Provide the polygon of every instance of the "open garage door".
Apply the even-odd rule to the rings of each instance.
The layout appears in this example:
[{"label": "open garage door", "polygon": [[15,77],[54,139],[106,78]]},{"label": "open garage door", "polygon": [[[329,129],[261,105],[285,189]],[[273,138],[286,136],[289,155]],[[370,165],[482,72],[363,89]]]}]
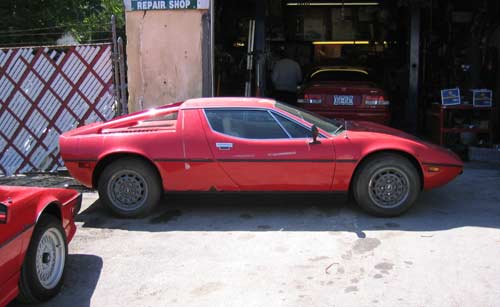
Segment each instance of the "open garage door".
[{"label": "open garage door", "polygon": [[[410,7],[399,5],[400,1],[387,1],[383,3],[376,1],[301,2],[286,0],[245,0],[241,1],[215,0],[214,81],[214,96],[240,96],[244,95],[272,97],[294,104],[305,97],[280,95],[280,89],[273,77],[273,71],[281,57],[288,57],[300,65],[301,79],[297,85],[301,85],[308,76],[320,67],[350,68],[369,72],[371,81],[375,82],[379,88],[373,90],[374,95],[383,90],[385,97],[379,101],[390,101],[392,112],[402,113],[407,98],[409,77],[409,55]],[[358,99],[355,93],[353,99],[346,102],[356,104]],[[249,83],[251,88],[249,93],[245,91]]]},{"label": "open garage door", "polygon": [[[329,116],[380,121],[380,117],[367,115],[366,109],[387,105],[391,113],[388,124],[428,138],[463,153],[471,146],[492,147],[500,141],[496,128],[500,119],[495,103],[499,88],[498,63],[500,56],[498,49],[498,17],[500,13],[500,1],[488,0],[477,3],[463,0],[431,1],[406,0],[333,1],[253,0],[232,1],[227,0],[215,0],[214,83],[214,96],[240,96],[245,94],[245,84],[251,84],[250,96],[272,97],[302,106],[328,103],[347,109],[349,105],[366,107],[363,112],[327,113],[319,107],[309,107],[310,110]],[[288,57],[299,65],[302,77],[301,86],[312,79],[344,81],[351,83],[327,91],[324,84],[313,83],[317,88],[309,93],[296,89],[292,95],[282,95],[280,86],[272,75],[281,57]],[[365,78],[364,72],[377,87],[364,86],[364,90],[347,94],[352,84]],[[341,73],[314,73],[322,68],[344,69]],[[450,101],[457,104],[453,107],[443,105]]]}]

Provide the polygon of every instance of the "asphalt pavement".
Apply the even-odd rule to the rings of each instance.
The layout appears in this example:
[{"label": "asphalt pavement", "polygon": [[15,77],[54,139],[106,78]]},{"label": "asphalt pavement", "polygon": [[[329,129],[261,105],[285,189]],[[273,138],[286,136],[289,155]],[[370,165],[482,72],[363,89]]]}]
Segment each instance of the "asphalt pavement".
[{"label": "asphalt pavement", "polygon": [[[396,218],[377,218],[367,215],[350,202],[329,194],[216,194],[166,195],[161,203],[149,217],[133,220],[115,218],[100,206],[97,193],[82,188],[68,176],[31,175],[50,186],[69,186],[83,191],[83,208],[77,218],[78,232],[70,246],[66,278],[62,293],[44,306],[337,306],[500,306],[500,166],[492,164],[467,163],[464,174],[445,187],[422,193],[415,206],[403,216]],[[3,177],[0,184],[17,184],[16,179]]]}]

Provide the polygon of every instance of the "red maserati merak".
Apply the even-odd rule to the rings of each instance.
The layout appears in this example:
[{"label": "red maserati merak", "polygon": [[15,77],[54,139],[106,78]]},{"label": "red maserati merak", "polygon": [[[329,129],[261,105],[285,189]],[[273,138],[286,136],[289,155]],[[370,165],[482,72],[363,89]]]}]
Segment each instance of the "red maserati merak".
[{"label": "red maserati merak", "polygon": [[394,216],[403,213],[414,203],[421,191],[446,184],[462,172],[463,162],[451,151],[422,141],[403,132],[375,123],[331,120],[273,100],[253,98],[202,98],[169,105],[124,116],[105,123],[96,123],[67,132],[60,137],[61,154],[71,175],[85,185],[98,189],[101,201],[116,214],[125,217],[136,217],[146,214],[158,203],[162,192],[177,191],[308,191],[351,192],[358,204],[368,212],[381,216]]},{"label": "red maserati merak", "polygon": [[79,211],[81,204],[81,195],[74,190],[22,187],[0,186],[0,306],[4,306],[17,297],[22,303],[39,303],[49,299],[58,293],[62,285],[67,255],[67,245],[72,239],[76,231],[74,217]]}]

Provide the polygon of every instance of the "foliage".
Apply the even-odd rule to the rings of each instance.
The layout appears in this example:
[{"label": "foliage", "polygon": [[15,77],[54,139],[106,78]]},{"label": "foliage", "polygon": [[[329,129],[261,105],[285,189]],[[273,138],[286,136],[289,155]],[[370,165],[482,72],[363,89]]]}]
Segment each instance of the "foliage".
[{"label": "foliage", "polygon": [[0,45],[29,45],[52,44],[66,33],[70,33],[80,43],[100,41],[111,38],[110,27],[111,15],[115,15],[119,32],[124,32],[124,13],[123,0],[0,0],[0,7]]},{"label": "foliage", "polygon": [[[107,35],[109,38],[110,24],[110,16],[115,15],[117,26],[121,31],[124,26],[124,9],[122,0],[101,0],[99,5],[96,8],[90,5],[80,8],[85,11],[92,12],[85,16],[80,24],[75,25],[71,27],[71,31],[79,41],[91,40],[102,37]],[[102,35],[106,32],[109,32],[105,35]]]}]

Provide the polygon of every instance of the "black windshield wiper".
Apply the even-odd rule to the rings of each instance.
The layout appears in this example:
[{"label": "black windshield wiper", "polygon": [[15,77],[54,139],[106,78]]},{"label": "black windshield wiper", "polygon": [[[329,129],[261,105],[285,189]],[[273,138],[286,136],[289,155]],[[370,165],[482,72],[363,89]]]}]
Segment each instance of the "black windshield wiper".
[{"label": "black windshield wiper", "polygon": [[347,121],[344,119],[342,119],[344,123],[339,125],[339,127],[335,130],[334,134],[336,135],[338,133],[343,129],[343,130],[347,130]]},{"label": "black windshield wiper", "polygon": [[336,135],[340,130],[344,128],[344,127],[345,126],[341,125],[334,131],[334,135]]}]

